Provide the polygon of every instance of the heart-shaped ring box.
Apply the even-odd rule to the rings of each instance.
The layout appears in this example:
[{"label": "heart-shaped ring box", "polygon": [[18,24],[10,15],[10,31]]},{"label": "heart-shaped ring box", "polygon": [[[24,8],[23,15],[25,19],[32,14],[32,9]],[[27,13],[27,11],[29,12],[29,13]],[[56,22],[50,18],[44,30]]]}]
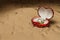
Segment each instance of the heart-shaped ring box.
[{"label": "heart-shaped ring box", "polygon": [[54,16],[54,12],[52,8],[42,7],[40,7],[40,9],[39,7],[37,11],[39,16],[32,18],[32,24],[37,27],[42,28],[40,27],[45,27],[49,26],[50,22],[50,19]]}]

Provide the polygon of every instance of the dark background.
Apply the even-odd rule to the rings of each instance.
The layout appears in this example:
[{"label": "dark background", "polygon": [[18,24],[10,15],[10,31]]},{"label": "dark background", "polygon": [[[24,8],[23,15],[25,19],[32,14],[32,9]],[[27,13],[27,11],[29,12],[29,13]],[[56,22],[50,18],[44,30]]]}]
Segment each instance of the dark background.
[{"label": "dark background", "polygon": [[0,3],[18,3],[25,4],[29,4],[40,3],[60,3],[60,0],[0,0]]},{"label": "dark background", "polygon": [[59,4],[60,6],[60,0],[0,0],[0,8],[5,7],[7,5],[14,4],[15,6],[18,5],[24,5],[22,6],[27,5],[31,6],[32,4],[32,6],[38,4],[42,4],[40,3],[45,4],[45,3],[49,4],[47,3],[52,4]]}]

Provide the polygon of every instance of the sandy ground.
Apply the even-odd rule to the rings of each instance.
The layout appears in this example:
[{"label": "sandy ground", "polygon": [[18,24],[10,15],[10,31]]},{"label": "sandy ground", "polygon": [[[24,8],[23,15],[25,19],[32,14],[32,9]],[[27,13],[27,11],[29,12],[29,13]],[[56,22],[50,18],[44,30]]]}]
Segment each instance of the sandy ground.
[{"label": "sandy ground", "polygon": [[31,22],[31,19],[35,16],[37,16],[37,9],[38,7],[33,6],[35,7],[25,7],[27,6],[23,7],[19,5],[10,4],[12,5],[7,5],[1,8],[0,9],[0,40],[60,40],[60,6],[56,5],[48,5],[53,8],[54,12],[54,16],[52,20],[50,21],[52,21],[50,25],[50,27],[42,28],[38,28],[33,26]]}]

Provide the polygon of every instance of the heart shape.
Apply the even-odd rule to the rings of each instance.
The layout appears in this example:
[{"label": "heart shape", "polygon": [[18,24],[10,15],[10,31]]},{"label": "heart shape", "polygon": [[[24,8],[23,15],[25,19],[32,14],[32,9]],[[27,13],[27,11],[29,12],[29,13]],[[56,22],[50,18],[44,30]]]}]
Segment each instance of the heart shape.
[{"label": "heart shape", "polygon": [[53,8],[49,8],[42,7],[38,8],[38,12],[37,10],[39,16],[37,17],[33,17],[32,19],[32,23],[34,26],[39,27],[39,28],[48,26],[50,22],[50,19],[53,17],[54,13],[52,9]]}]

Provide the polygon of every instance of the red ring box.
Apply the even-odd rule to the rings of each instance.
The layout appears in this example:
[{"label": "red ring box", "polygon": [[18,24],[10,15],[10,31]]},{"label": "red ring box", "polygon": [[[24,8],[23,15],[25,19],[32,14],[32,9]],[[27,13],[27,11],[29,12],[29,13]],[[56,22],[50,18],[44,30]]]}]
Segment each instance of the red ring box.
[{"label": "red ring box", "polygon": [[38,11],[38,16],[33,17],[32,20],[31,20],[33,25],[40,28],[43,27],[47,27],[49,25],[50,21],[50,19],[54,16],[54,12],[52,8],[44,7],[40,7],[39,9],[38,7],[37,13]]}]

